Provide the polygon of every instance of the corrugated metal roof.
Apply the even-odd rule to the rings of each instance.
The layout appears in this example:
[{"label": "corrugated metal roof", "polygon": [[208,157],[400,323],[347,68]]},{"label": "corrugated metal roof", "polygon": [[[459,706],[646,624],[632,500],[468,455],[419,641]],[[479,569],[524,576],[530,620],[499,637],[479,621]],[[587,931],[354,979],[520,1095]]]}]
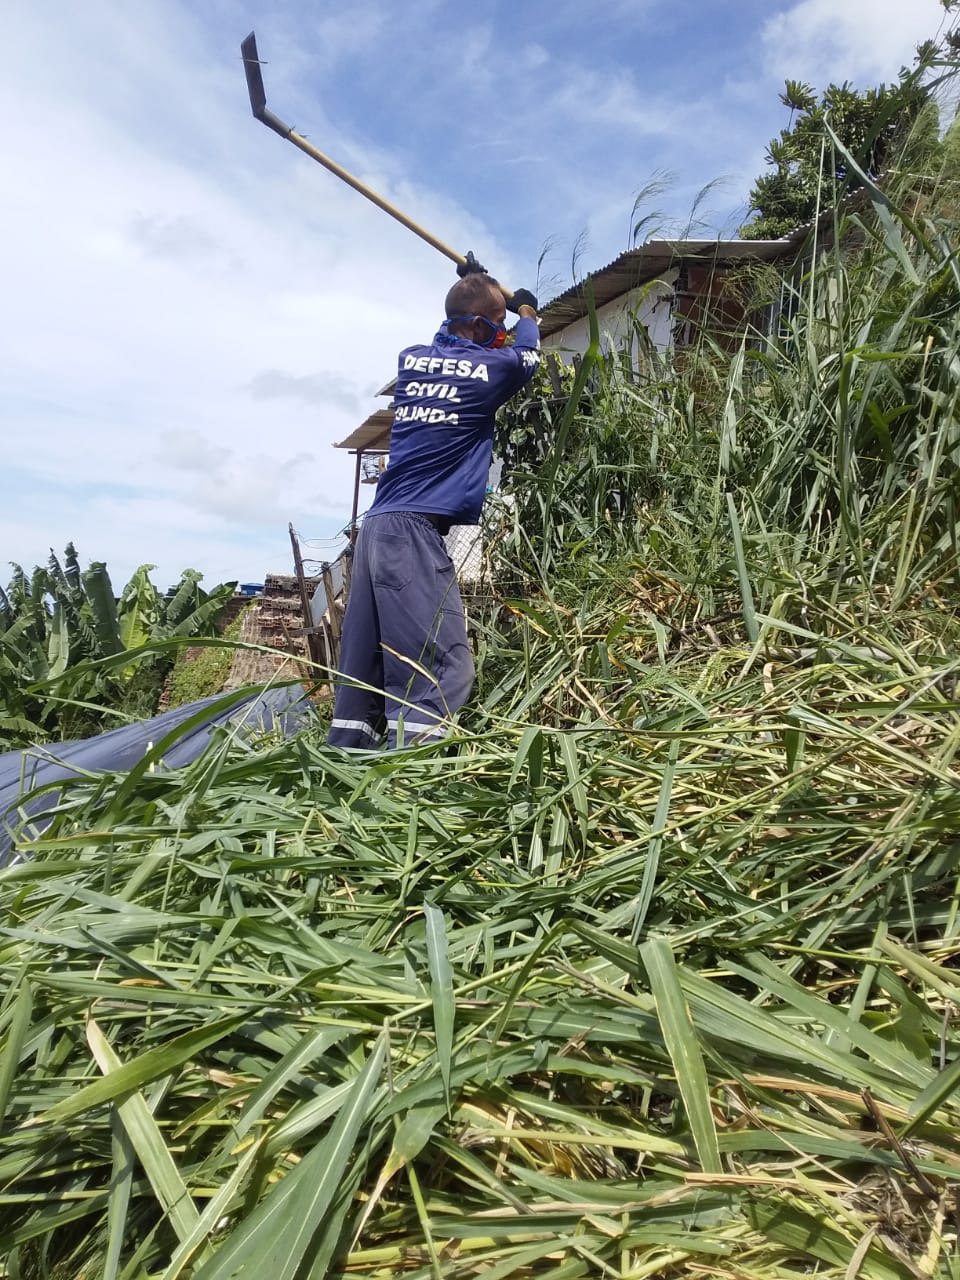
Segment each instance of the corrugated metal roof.
[{"label": "corrugated metal roof", "polygon": [[344,440],[335,444],[337,448],[376,453],[389,451],[390,433],[394,416],[392,408],[375,411]]},{"label": "corrugated metal roof", "polygon": [[[796,235],[776,240],[672,240],[650,241],[638,248],[626,251],[606,266],[589,273],[597,309],[634,289],[657,278],[682,261],[712,262],[721,265],[747,261],[773,261],[796,250]],[[587,310],[582,282],[572,286],[545,305],[540,312],[540,337],[548,337],[585,316]]]}]

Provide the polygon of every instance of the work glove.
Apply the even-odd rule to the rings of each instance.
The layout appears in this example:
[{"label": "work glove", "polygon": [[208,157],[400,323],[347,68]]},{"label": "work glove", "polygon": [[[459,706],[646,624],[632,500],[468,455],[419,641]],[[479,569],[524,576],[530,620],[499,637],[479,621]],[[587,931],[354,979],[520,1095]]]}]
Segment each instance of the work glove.
[{"label": "work glove", "polygon": [[532,308],[535,312],[538,306],[536,297],[531,291],[521,288],[513,292],[512,296],[506,303],[508,309],[512,312],[518,314],[521,306],[525,305]]},{"label": "work glove", "polygon": [[468,251],[465,263],[457,265],[456,269],[456,273],[459,277],[463,278],[470,274],[477,273],[486,273],[486,268],[479,263],[472,251]]}]

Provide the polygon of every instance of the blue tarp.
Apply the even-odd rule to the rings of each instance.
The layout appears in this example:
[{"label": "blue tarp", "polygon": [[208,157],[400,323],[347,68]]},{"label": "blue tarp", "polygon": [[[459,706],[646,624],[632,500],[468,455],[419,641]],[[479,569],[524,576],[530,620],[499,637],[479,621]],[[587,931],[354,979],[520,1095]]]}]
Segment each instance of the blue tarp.
[{"label": "blue tarp", "polygon": [[[254,689],[225,706],[226,696],[221,694],[168,711],[150,720],[128,724],[89,739],[33,747],[0,755],[0,867],[8,860],[14,833],[27,816],[52,808],[56,802],[56,793],[30,797],[32,791],[48,784],[93,773],[127,771],[141,761],[150,748],[209,706],[211,713],[183,732],[162,754],[162,768],[185,767],[201,754],[215,728],[227,725],[256,732],[278,730],[287,737],[309,725],[314,712],[300,685]],[[46,825],[39,817],[34,828]]]}]

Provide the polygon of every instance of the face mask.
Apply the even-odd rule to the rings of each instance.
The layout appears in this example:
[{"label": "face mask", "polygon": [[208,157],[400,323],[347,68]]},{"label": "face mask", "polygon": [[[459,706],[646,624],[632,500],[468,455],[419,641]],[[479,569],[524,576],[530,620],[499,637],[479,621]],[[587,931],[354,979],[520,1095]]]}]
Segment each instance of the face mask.
[{"label": "face mask", "polygon": [[450,317],[446,322],[448,326],[453,323],[468,323],[479,320],[488,327],[491,336],[477,344],[487,348],[496,349],[500,348],[505,344],[507,333],[504,325],[497,325],[486,317],[476,316],[462,316]]}]

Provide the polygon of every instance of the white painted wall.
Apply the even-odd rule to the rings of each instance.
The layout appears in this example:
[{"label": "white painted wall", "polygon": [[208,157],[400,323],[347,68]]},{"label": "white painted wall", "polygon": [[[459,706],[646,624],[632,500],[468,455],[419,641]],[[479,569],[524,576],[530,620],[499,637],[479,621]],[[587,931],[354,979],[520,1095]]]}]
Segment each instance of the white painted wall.
[{"label": "white painted wall", "polygon": [[[646,327],[653,345],[662,352],[671,345],[673,284],[679,273],[674,267],[661,278],[632,290],[598,309],[597,314],[602,346],[606,349],[620,349],[633,333],[634,316]],[[556,351],[569,356],[574,353],[585,354],[589,343],[589,320],[585,317],[572,323],[562,330],[543,339],[542,348],[546,351]]]}]

